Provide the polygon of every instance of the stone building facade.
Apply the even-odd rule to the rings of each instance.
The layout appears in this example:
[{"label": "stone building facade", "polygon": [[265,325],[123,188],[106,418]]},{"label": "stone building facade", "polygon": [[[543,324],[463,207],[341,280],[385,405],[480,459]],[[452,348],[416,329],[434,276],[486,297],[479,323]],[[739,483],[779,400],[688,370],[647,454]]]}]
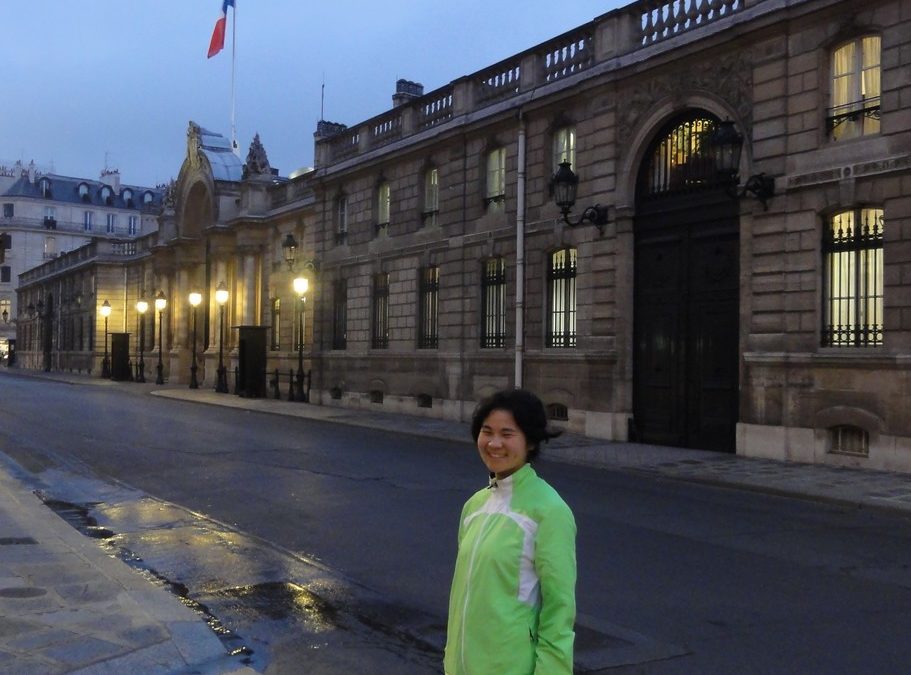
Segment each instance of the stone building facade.
[{"label": "stone building facade", "polygon": [[[315,169],[285,180],[264,169],[253,144],[246,165],[215,152],[189,153],[146,269],[177,300],[192,287],[206,289],[207,380],[210,385],[215,305],[209,299],[220,280],[230,288],[229,323],[270,327],[269,369],[293,370],[296,355],[312,373],[311,403],[360,406],[465,420],[480,397],[500,387],[525,386],[539,393],[556,425],[600,438],[670,444],[813,462],[911,470],[911,196],[911,0],[792,0],[642,0],[429,93],[414,82],[399,81],[391,111],[352,126],[320,121],[315,137]],[[184,302],[169,322],[171,374],[185,378],[188,316]],[[578,179],[576,202],[566,216],[554,202],[554,177],[563,162]],[[305,304],[291,291],[291,279],[305,269],[312,283]],[[293,237],[298,269],[284,265],[282,244]],[[304,350],[295,329],[305,324]]]},{"label": "stone building facade", "polygon": [[[131,240],[153,231],[157,226],[157,212],[161,204],[161,190],[151,187],[123,184],[117,170],[103,170],[98,180],[64,176],[43,170],[32,162],[28,164],[17,162],[12,165],[0,167],[0,200],[3,210],[0,220],[0,232],[3,236],[0,266],[0,352],[6,352],[8,340],[15,337],[17,322],[35,320],[27,316],[29,307],[17,303],[16,290],[20,274],[96,239],[112,239]],[[87,340],[88,330],[82,327],[83,343]],[[78,343],[80,331],[75,329],[73,341]]]}]

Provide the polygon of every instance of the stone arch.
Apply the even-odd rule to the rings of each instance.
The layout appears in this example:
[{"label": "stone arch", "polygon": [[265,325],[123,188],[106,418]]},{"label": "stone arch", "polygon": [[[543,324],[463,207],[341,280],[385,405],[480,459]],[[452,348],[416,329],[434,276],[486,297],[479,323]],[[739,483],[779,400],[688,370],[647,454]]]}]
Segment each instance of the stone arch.
[{"label": "stone arch", "polygon": [[654,140],[656,134],[671,120],[690,110],[700,109],[712,114],[722,120],[731,119],[744,136],[744,146],[740,162],[740,175],[749,175],[749,167],[752,163],[752,148],[749,134],[744,122],[733,107],[721,99],[710,94],[690,94],[685,97],[667,97],[654,106],[651,113],[643,118],[635,128],[633,136],[628,146],[632,149],[623,159],[617,177],[615,204],[617,209],[634,209],[636,202],[636,189],[639,171]]},{"label": "stone arch", "polygon": [[188,185],[183,192],[177,223],[178,237],[196,239],[201,238],[203,231],[214,224],[216,219],[214,194],[211,186],[207,180],[196,180]]}]

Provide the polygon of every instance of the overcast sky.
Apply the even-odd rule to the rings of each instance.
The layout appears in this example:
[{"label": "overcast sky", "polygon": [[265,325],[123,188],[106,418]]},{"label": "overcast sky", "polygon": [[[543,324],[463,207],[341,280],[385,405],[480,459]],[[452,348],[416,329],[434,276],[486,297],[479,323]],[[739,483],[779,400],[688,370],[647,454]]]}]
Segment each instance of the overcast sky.
[{"label": "overcast sky", "polygon": [[[205,56],[222,0],[0,0],[0,20],[5,38],[0,41],[0,58],[5,72],[0,123],[0,164],[34,159],[39,166],[67,176],[96,178],[104,167],[119,169],[124,183],[153,186],[176,177],[185,153],[185,133],[189,119],[230,138],[231,33],[234,16],[229,9],[226,50],[209,60]],[[312,2],[304,0],[237,0],[236,125],[241,158],[258,131],[271,163],[284,175],[313,162],[313,133],[320,114],[320,84],[325,80],[325,119],[351,125],[388,110],[397,78],[420,81],[428,92],[630,3],[622,0],[470,0],[442,3],[414,0]]]}]

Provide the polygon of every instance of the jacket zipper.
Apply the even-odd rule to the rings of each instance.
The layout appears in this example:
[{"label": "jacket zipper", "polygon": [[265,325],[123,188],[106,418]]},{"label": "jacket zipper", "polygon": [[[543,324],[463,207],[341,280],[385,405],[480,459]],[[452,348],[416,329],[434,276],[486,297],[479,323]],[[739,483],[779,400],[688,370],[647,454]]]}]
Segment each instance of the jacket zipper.
[{"label": "jacket zipper", "polygon": [[466,618],[468,603],[471,596],[470,592],[473,573],[473,569],[479,545],[485,534],[493,513],[488,512],[472,548],[472,552],[469,560],[468,577],[466,585],[465,598],[463,604],[460,641],[460,660],[464,674],[468,672],[465,661],[465,648]]}]

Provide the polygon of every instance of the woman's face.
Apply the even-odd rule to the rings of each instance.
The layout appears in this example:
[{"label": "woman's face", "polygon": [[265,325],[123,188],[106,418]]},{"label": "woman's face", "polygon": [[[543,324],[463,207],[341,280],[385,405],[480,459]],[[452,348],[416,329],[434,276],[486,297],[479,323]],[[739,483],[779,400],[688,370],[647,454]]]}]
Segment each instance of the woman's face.
[{"label": "woman's face", "polygon": [[485,419],[481,427],[477,441],[477,445],[481,458],[488,470],[499,478],[504,478],[512,474],[527,463],[528,451],[527,439],[510,412],[505,410],[494,409]]}]

